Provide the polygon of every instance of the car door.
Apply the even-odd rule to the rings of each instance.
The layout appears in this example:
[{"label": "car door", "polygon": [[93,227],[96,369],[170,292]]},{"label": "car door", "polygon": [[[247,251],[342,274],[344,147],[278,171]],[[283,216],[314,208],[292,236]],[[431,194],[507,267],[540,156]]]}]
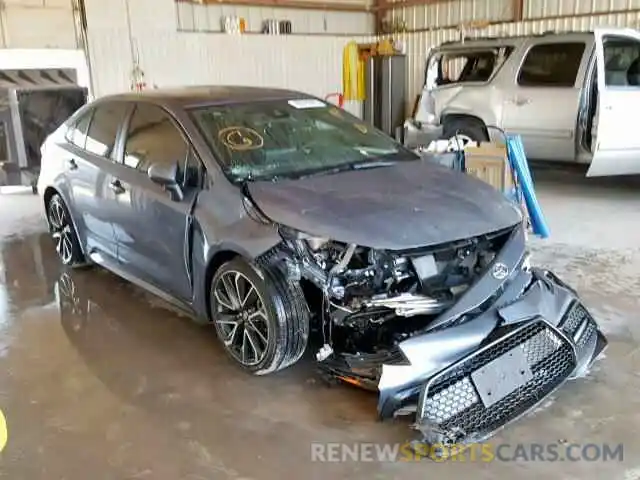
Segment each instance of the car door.
[{"label": "car door", "polygon": [[[117,203],[121,211],[116,232],[121,267],[128,273],[179,299],[189,301],[192,293],[188,261],[189,257],[188,234],[190,217],[199,189],[201,174],[201,166],[183,132],[166,110],[153,104],[138,103],[127,123],[116,181],[122,189],[117,196]],[[169,168],[176,167],[176,185],[169,189],[149,179],[148,170],[152,165]]]},{"label": "car door", "polygon": [[595,33],[596,43],[596,62],[598,93],[597,112],[595,121],[597,125],[594,153],[587,175],[591,177],[599,176],[636,174],[640,173],[640,137],[637,126],[637,113],[640,109],[640,32],[628,29],[597,29]]},{"label": "car door", "polygon": [[104,102],[87,111],[67,133],[67,141],[71,144],[64,160],[67,168],[67,176],[70,186],[73,215],[81,237],[86,245],[86,253],[91,256],[102,256],[106,262],[117,262],[117,249],[112,218],[114,211],[115,193],[107,181],[114,167],[116,137],[129,108],[128,104],[121,102]]},{"label": "car door", "polygon": [[503,127],[507,132],[521,136],[527,155],[535,159],[573,161],[576,155],[576,133],[581,93],[584,83],[584,77],[593,48],[593,41],[590,36],[558,38],[532,40],[516,73],[514,81],[505,91],[503,102]]}]

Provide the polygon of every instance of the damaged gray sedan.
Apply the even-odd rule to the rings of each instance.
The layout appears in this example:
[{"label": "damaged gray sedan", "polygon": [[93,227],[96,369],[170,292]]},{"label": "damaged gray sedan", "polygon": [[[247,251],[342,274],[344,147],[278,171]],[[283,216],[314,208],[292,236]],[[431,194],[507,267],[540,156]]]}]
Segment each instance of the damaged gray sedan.
[{"label": "damaged gray sedan", "polygon": [[379,416],[412,415],[425,443],[466,443],[481,440],[528,411],[568,379],[583,376],[607,342],[574,291],[550,272],[531,267],[526,248],[526,233],[521,212],[486,183],[422,159],[350,114],[311,96],[292,91],[239,87],[201,87],[106,97],[85,106],[48,137],[42,149],[43,158],[38,187],[60,259],[66,265],[98,264],[175,303],[203,322],[213,323],[223,348],[242,367],[253,374],[267,374],[295,364],[308,349],[328,376],[379,392]]}]

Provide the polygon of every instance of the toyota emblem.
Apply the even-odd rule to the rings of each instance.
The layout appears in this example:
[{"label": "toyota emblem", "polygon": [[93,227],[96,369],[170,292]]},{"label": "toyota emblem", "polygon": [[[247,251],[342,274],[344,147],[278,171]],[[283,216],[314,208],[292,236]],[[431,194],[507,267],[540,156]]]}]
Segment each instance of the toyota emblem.
[{"label": "toyota emblem", "polygon": [[499,280],[503,280],[504,279],[508,276],[509,272],[509,270],[507,266],[503,263],[496,263],[493,268],[492,271],[492,275],[495,279]]}]

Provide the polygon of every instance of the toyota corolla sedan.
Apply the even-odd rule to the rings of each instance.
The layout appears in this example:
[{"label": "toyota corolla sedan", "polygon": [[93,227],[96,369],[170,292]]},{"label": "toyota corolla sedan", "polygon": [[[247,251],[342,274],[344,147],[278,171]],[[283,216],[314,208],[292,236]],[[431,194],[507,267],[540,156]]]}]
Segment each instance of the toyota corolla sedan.
[{"label": "toyota corolla sedan", "polygon": [[568,379],[583,376],[607,342],[575,291],[549,271],[531,267],[526,248],[526,228],[520,211],[489,185],[418,156],[344,110],[301,92],[247,87],[196,87],[187,89],[107,96],[83,107],[45,141],[38,188],[61,263],[68,266],[100,265],[189,311],[196,320],[214,325],[222,348],[245,370],[261,376],[293,365],[312,344],[310,337],[321,339],[311,353],[325,374],[379,393],[379,416],[413,415],[423,442],[467,444],[484,438],[531,409]]}]

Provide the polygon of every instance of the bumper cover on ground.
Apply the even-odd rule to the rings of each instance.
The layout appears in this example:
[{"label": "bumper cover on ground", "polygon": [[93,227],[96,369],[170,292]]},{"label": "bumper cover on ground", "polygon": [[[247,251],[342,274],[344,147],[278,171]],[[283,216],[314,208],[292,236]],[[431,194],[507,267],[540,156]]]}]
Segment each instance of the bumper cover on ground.
[{"label": "bumper cover on ground", "polygon": [[431,378],[422,388],[418,406],[416,427],[423,435],[423,441],[429,444],[460,444],[477,442],[488,437],[505,425],[531,410],[568,379],[583,374],[594,359],[606,347],[606,341],[598,330],[594,321],[581,304],[576,302],[567,311],[559,328],[550,325],[542,316],[512,329],[504,335]]},{"label": "bumper cover on ground", "polygon": [[490,436],[507,424],[533,409],[568,379],[584,376],[591,364],[608,344],[595,321],[580,301],[575,292],[552,273],[545,270],[522,268],[522,262],[513,258],[514,274],[501,287],[482,312],[462,321],[455,321],[399,345],[410,365],[384,365],[379,387],[379,412],[382,417],[391,417],[396,412],[414,405],[416,410],[416,429],[422,433],[422,441],[428,444],[463,444],[477,442]]}]

